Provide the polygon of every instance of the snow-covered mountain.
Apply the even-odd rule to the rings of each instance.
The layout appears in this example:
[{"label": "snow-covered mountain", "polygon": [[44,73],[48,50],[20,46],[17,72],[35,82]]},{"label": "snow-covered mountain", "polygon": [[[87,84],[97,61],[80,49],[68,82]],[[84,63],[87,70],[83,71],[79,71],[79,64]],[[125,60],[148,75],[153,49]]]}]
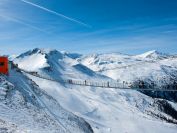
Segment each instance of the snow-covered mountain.
[{"label": "snow-covered mountain", "polygon": [[173,56],[165,54],[155,51],[150,51],[143,54],[134,56],[128,55],[119,54],[115,53],[111,54],[92,54],[94,55],[83,56],[77,60],[80,62],[80,63],[88,67],[94,71],[100,72],[102,74],[121,82],[125,81],[128,82],[132,82],[136,80],[157,81],[159,86],[159,87],[167,83],[171,83],[175,80],[177,79],[177,56]]},{"label": "snow-covered mountain", "polygon": [[[166,100],[156,98],[152,98],[137,91],[133,90],[124,90],[105,88],[100,88],[85,86],[79,86],[71,85],[39,78],[23,72],[21,73],[11,71],[11,78],[6,80],[19,86],[15,88],[23,88],[24,91],[36,92],[35,94],[37,99],[39,98],[46,107],[50,115],[51,119],[57,115],[58,120],[64,123],[69,123],[67,129],[71,129],[75,132],[91,132],[91,129],[87,123],[88,122],[96,133],[124,133],[126,132],[131,133],[143,132],[148,133],[150,132],[154,133],[175,133],[177,129],[176,123],[177,123],[177,104]],[[113,76],[119,76],[119,72],[117,75],[111,76],[110,73],[105,73],[105,71],[115,71],[116,67],[122,68],[128,65],[143,64],[145,63],[153,65],[154,61],[139,57],[120,54],[115,53],[111,54],[98,54],[87,56],[78,56],[69,53],[56,51],[56,50],[35,49],[22,54],[14,59],[14,63],[18,64],[18,67],[25,70],[38,72],[39,75],[43,75],[52,79],[78,79],[83,80],[85,79],[95,81],[107,81],[111,78],[118,80]],[[171,66],[177,63],[168,60],[176,59],[171,57],[167,59],[165,58],[158,60],[158,62],[163,61],[165,64],[165,61],[170,62]],[[68,118],[69,121],[65,122],[61,121],[63,117],[67,118],[69,116],[64,113],[66,113],[72,116]],[[17,77],[21,77],[21,81],[17,78],[13,78],[14,72]],[[36,85],[37,88],[33,89],[30,82]],[[53,103],[56,103],[57,107],[53,107]],[[124,80],[125,77],[120,77],[120,80]],[[2,113],[0,119],[4,120]],[[170,69],[164,67],[165,69],[170,71]],[[31,94],[27,97],[32,98]],[[73,127],[71,122],[75,123]],[[20,82],[24,80],[26,83]],[[23,120],[23,117],[18,119]],[[25,126],[29,128],[31,128],[27,125]],[[36,131],[40,131],[40,125],[39,129]],[[26,107],[22,107],[23,110]],[[23,75],[22,77],[18,75]],[[31,79],[32,81],[26,79]],[[161,73],[159,73],[160,77]]]},{"label": "snow-covered mountain", "polygon": [[[177,84],[177,56],[175,55],[170,55],[161,53],[154,50],[150,51],[143,54],[137,55],[131,56],[133,55],[126,55],[118,53],[106,54],[95,54],[91,55],[83,56],[80,58],[78,58],[78,60],[81,64],[85,65],[94,71],[96,71],[103,75],[107,76],[121,83],[127,83],[127,86],[134,85],[138,82],[140,81],[144,81],[146,85],[146,86],[150,86],[152,88],[162,89],[166,89],[170,88],[173,89],[175,84]],[[154,95],[154,93],[148,93],[149,96],[154,96],[174,101],[177,101],[177,95],[176,93],[166,92],[161,92]]]},{"label": "snow-covered mountain", "polygon": [[81,118],[69,112],[62,108],[60,104],[52,97],[45,92],[45,91],[40,89],[36,83],[15,69],[10,71],[9,76],[0,76],[0,128],[0,132],[5,133],[13,132],[14,133],[24,133],[28,132],[39,133],[49,133],[47,132],[54,133],[68,133],[75,132],[86,133],[84,132],[92,133],[92,129],[88,123]]},{"label": "snow-covered mountain", "polygon": [[29,51],[17,57],[14,61],[14,63],[18,64],[19,67],[28,71],[36,71],[48,77],[55,79],[81,79],[94,80],[94,78],[102,80],[106,79],[107,81],[108,79],[108,77],[98,74],[85,66],[81,64],[76,60],[75,61],[76,54],[68,53],[64,52],[60,52],[56,50],[44,50],[36,48],[36,49]]},{"label": "snow-covered mountain", "polygon": [[148,59],[154,60],[167,58],[171,55],[163,53],[162,53],[155,50],[151,50],[153,51],[149,51],[142,54],[136,56],[137,58]]}]

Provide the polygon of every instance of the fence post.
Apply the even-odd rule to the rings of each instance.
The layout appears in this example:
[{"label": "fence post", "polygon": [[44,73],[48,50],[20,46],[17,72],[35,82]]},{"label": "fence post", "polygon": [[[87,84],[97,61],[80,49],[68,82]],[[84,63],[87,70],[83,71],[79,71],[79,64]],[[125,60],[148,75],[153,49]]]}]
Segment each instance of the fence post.
[{"label": "fence post", "polygon": [[123,81],[123,89],[124,87],[125,81]]},{"label": "fence post", "polygon": [[86,82],[87,84],[86,80],[84,82],[86,87]]}]

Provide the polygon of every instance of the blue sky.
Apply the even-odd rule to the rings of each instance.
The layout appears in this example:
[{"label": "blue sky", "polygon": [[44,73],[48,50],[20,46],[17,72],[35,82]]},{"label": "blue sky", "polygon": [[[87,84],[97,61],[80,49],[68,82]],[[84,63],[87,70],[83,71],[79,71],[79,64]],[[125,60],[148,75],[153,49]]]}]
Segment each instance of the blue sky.
[{"label": "blue sky", "polygon": [[0,0],[0,54],[17,54],[36,47],[43,48],[49,48],[68,51],[71,52],[76,52],[86,54],[100,52],[98,53],[109,52],[120,52],[130,54],[138,54],[150,50],[156,50],[167,53],[177,53],[177,0]]}]

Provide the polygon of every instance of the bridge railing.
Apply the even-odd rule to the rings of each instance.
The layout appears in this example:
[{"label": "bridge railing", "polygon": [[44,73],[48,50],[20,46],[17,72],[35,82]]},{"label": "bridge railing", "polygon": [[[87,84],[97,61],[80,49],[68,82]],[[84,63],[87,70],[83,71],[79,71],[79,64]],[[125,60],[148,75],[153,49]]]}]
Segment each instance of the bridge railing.
[{"label": "bridge railing", "polygon": [[46,77],[42,75],[40,75],[36,72],[30,72],[22,69],[20,70],[26,73],[34,76],[40,78],[53,81],[56,82],[71,84],[76,85],[85,86],[100,87],[107,88],[124,89],[141,90],[149,90],[154,91],[152,90],[157,91],[161,90],[165,91],[168,90],[177,91],[177,84],[172,86],[172,88],[171,89],[167,88],[161,88],[153,86],[154,87],[150,86],[141,85],[139,84],[135,85],[124,81],[121,83],[119,82],[105,81],[104,82],[102,81],[97,82],[88,80],[69,79],[61,80],[63,79],[55,79],[48,77]]}]

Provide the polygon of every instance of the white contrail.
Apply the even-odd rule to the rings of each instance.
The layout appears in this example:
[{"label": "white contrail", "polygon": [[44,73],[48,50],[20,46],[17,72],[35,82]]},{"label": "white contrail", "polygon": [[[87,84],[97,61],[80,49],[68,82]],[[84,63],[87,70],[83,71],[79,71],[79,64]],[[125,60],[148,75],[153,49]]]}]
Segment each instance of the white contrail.
[{"label": "white contrail", "polygon": [[40,29],[40,28],[34,26],[26,23],[25,22],[15,18],[7,16],[8,15],[1,15],[0,13],[0,17],[2,17],[14,22],[18,23],[33,29],[36,30],[41,31],[39,32],[43,32],[49,34],[50,34],[50,33]]},{"label": "white contrail", "polygon": [[58,16],[61,17],[62,17],[73,22],[80,24],[86,27],[91,28],[91,26],[82,22],[72,18],[64,15],[62,14],[51,10],[41,6],[25,0],[19,0],[25,3],[33,6],[41,9],[48,12]]}]

